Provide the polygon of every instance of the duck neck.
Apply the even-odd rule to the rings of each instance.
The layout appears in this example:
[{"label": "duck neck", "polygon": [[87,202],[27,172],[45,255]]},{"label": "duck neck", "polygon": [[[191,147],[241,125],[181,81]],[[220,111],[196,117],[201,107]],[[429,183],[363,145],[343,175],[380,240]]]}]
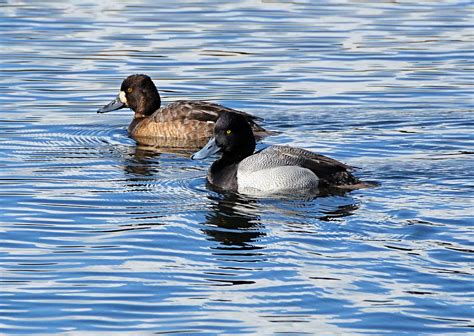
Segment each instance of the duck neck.
[{"label": "duck neck", "polygon": [[233,160],[229,160],[228,158],[222,157],[221,158],[217,160],[211,165],[210,170],[211,173],[215,174],[221,171],[226,169],[228,167],[235,165],[237,165],[239,161]]},{"label": "duck neck", "polygon": [[252,155],[255,149],[255,140],[245,146],[242,146],[244,149],[236,153],[234,151],[224,152],[220,159],[217,160],[211,165],[210,172],[215,174],[228,168],[229,167],[237,166],[240,162],[249,156]]},{"label": "duck neck", "polygon": [[134,113],[134,119],[140,119],[145,118],[151,115],[160,108],[161,104],[161,100],[158,92],[155,93],[157,94],[152,97],[145,95],[136,101],[133,107]]},{"label": "duck neck", "polygon": [[237,174],[238,162],[232,162],[225,160],[222,158],[213,163],[210,168],[208,174],[208,179],[211,184],[216,186],[225,190],[236,191],[238,187],[237,182]]}]

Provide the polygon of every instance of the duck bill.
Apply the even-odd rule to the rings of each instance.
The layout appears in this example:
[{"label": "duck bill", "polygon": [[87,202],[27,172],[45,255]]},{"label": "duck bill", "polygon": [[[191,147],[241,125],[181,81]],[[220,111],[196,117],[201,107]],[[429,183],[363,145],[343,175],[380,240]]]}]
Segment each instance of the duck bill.
[{"label": "duck bill", "polygon": [[120,109],[125,107],[126,105],[121,101],[120,96],[116,96],[118,97],[116,98],[106,105],[101,108],[97,110],[97,113],[104,113]]},{"label": "duck bill", "polygon": [[195,153],[191,156],[191,159],[196,160],[198,160],[206,158],[220,151],[220,149],[216,143],[216,141],[214,137],[212,137],[209,141],[202,149]]}]

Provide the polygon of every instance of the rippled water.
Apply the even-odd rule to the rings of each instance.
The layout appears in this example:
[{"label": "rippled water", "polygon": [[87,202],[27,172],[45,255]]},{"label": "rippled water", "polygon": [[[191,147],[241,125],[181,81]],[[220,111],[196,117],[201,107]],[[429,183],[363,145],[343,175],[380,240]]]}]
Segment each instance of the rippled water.
[{"label": "rippled water", "polygon": [[[8,1],[0,4],[2,49],[0,87],[0,223],[0,329],[3,334],[100,333],[144,333],[265,334],[281,333],[338,334],[412,334],[429,333],[456,334],[474,331],[473,284],[474,50],[474,7],[471,2],[377,3],[350,1],[343,4],[302,2],[198,2],[106,1],[34,2]],[[325,154],[358,167],[357,176],[382,183],[378,188],[308,199],[254,199],[233,194],[220,194],[207,188],[204,177],[210,162],[189,161],[187,152],[164,153],[138,146],[125,134],[131,111],[97,115],[94,111],[115,96],[123,78],[132,73],[150,74],[167,102],[179,99],[208,99],[264,117],[266,127],[282,133],[264,140],[264,144],[292,144]]]}]

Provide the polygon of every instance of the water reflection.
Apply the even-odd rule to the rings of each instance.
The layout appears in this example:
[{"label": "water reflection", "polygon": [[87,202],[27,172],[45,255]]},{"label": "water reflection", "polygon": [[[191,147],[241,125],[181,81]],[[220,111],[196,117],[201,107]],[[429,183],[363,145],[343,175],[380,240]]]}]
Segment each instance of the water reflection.
[{"label": "water reflection", "polygon": [[147,149],[141,148],[138,146],[136,146],[131,149],[131,153],[124,159],[124,164],[123,169],[126,174],[127,178],[132,181],[137,180],[136,176],[151,176],[158,171],[159,167],[159,158],[161,154],[160,152],[151,151]]},{"label": "water reflection", "polygon": [[221,243],[216,249],[235,250],[252,250],[261,248],[258,244],[267,234],[268,228],[261,223],[273,222],[277,225],[282,217],[293,219],[284,224],[289,232],[306,233],[310,235],[316,234],[319,230],[328,231],[339,229],[333,225],[322,228],[320,222],[339,222],[346,218],[354,215],[360,207],[359,203],[353,198],[348,195],[342,196],[329,195],[319,196],[304,199],[296,197],[264,198],[254,198],[244,195],[227,192],[218,194],[212,194],[207,196],[213,205],[205,217],[206,228],[202,230],[212,240]]},{"label": "water reflection", "polygon": [[137,144],[137,145],[128,147],[123,154],[123,169],[129,179],[134,179],[129,175],[133,175],[145,177],[149,177],[160,172],[160,167],[162,164],[163,159],[171,157],[188,160],[191,154],[197,150],[197,147],[167,147],[153,146]]},{"label": "water reflection", "polygon": [[221,242],[217,249],[236,250],[248,250],[261,249],[256,244],[265,234],[261,227],[260,216],[255,213],[255,207],[258,201],[233,193],[225,193],[221,195],[211,195],[207,197],[213,204],[210,211],[205,216],[206,220],[205,224],[207,228],[202,230],[212,240]]},{"label": "water reflection", "polygon": [[206,144],[208,140],[207,138],[199,139],[183,139],[167,138],[145,137],[134,137],[140,149],[143,150],[147,149],[151,151],[170,154],[187,154],[192,153],[201,148]]},{"label": "water reflection", "polygon": [[349,203],[351,204],[342,205],[338,206],[335,210],[325,211],[323,211],[324,215],[320,217],[319,216],[319,220],[324,221],[334,221],[334,220],[354,215],[355,211],[359,209],[359,205],[355,203]]}]

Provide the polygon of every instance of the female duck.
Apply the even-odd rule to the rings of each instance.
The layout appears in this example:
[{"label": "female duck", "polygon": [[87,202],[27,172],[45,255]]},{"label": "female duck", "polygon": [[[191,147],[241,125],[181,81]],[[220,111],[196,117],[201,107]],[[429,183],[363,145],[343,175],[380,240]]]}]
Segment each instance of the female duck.
[{"label": "female duck", "polygon": [[331,158],[299,148],[284,146],[271,146],[255,153],[255,139],[250,126],[242,115],[225,111],[217,120],[214,131],[214,135],[205,146],[190,158],[195,159],[202,159],[220,151],[223,155],[211,165],[208,174],[208,181],[213,185],[221,189],[248,194],[264,194],[313,193],[323,188],[336,188],[350,190],[370,186],[360,181],[349,172],[350,167]]},{"label": "female duck", "polygon": [[139,142],[149,142],[154,138],[182,139],[187,140],[207,139],[212,136],[214,125],[219,116],[224,112],[233,112],[242,116],[250,123],[256,134],[266,135],[266,131],[255,123],[262,119],[241,111],[234,110],[217,104],[201,101],[177,101],[161,108],[161,100],[157,89],[150,77],[142,74],[128,76],[123,82],[118,97],[97,111],[99,114],[128,107],[134,111],[134,118],[128,128],[129,135]]}]

